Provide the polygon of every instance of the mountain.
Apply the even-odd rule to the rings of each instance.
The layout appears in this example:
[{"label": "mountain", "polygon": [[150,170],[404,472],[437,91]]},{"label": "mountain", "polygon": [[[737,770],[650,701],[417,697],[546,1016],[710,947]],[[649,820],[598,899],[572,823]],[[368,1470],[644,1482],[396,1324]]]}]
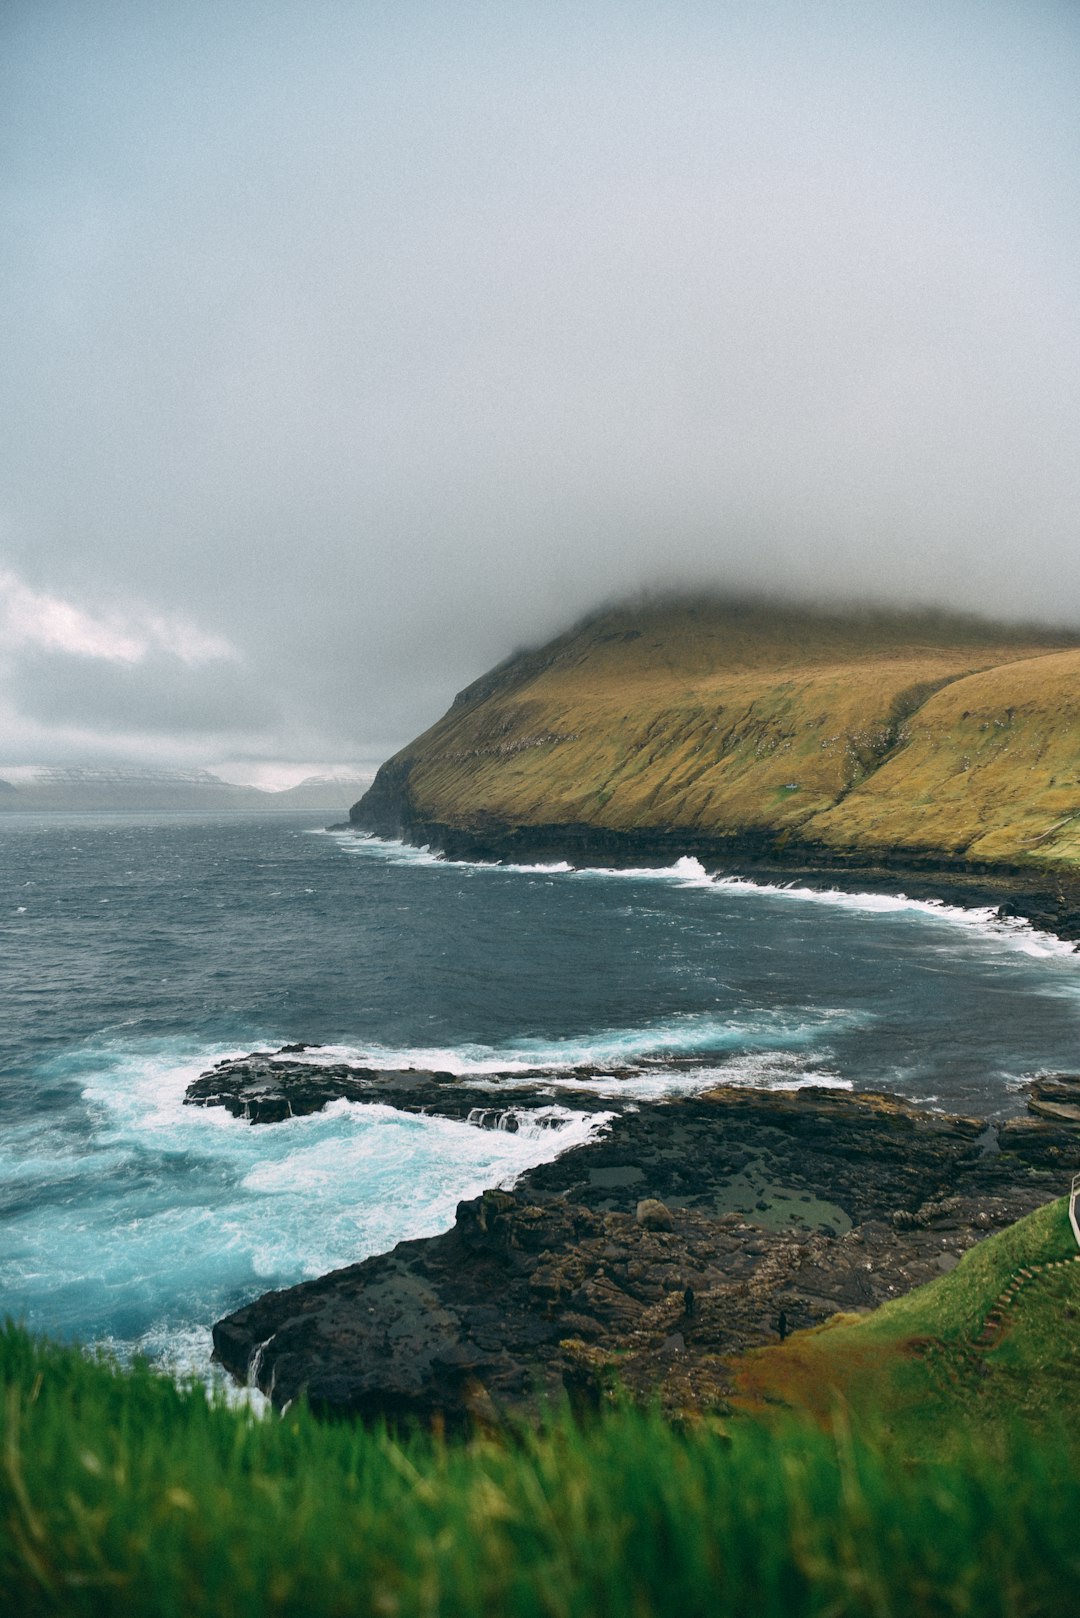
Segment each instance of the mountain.
[{"label": "mountain", "polygon": [[934,612],[809,609],[763,602],[709,599],[622,605],[594,615],[540,648],[516,654],[460,693],[446,716],[386,763],[350,814],[357,829],[407,837],[463,852],[583,851],[623,857],[666,850],[745,858],[1003,870],[1068,869],[1080,862],[1080,634]]},{"label": "mountain", "polygon": [[317,775],[306,778],[294,787],[260,795],[264,802],[263,806],[276,809],[321,811],[331,809],[336,813],[342,813],[347,803],[359,786],[369,784],[370,773],[365,777],[352,774]]},{"label": "mountain", "polygon": [[172,770],[132,767],[97,768],[68,766],[41,768],[24,781],[0,783],[0,811],[67,811],[257,813],[286,810],[339,814],[363,781],[359,776],[311,777],[292,789],[276,792],[229,784],[207,770]]}]

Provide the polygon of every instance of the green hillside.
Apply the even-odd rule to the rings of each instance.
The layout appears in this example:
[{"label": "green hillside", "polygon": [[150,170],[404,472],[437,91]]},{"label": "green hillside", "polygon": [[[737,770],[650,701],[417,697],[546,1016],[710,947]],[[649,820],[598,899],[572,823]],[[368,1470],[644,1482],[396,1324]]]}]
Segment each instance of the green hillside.
[{"label": "green hillside", "polygon": [[809,1410],[828,1420],[841,1405],[851,1417],[875,1430],[883,1426],[913,1454],[938,1454],[978,1432],[987,1441],[1006,1435],[1013,1424],[1047,1432],[1065,1429],[1080,1438],[1076,1391],[1080,1377],[1080,1254],[1068,1220],[1067,1197],[1046,1206],[968,1251],[954,1271],[861,1317],[839,1317],[823,1326],[795,1334],[786,1343],[748,1353],[739,1367],[740,1407],[748,1411]]},{"label": "green hillside", "polygon": [[1080,860],[1080,636],[939,614],[872,611],[836,613],[758,603],[671,601],[615,608],[593,617],[540,649],[519,654],[466,689],[443,718],[387,763],[351,814],[355,825],[384,833],[440,828],[491,835],[508,828],[586,828],[598,834],[684,833],[699,844],[750,843],[764,850],[800,847],[873,860],[896,855],[999,864],[1068,867]]}]

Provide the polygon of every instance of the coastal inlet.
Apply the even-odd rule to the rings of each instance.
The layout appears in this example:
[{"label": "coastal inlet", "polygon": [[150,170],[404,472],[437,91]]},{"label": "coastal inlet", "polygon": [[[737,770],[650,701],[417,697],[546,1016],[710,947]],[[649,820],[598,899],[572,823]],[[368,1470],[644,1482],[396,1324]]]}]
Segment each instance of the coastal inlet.
[{"label": "coastal inlet", "polygon": [[[0,1064],[0,1282],[7,1310],[37,1330],[144,1352],[173,1367],[207,1367],[211,1324],[260,1297],[453,1227],[457,1205],[533,1172],[558,1175],[579,1157],[618,1179],[628,1165],[603,1158],[618,1130],[669,1116],[719,1084],[765,1100],[776,1089],[878,1090],[985,1123],[1024,1115],[1031,1078],[1074,1068],[1080,1041],[1080,965],[1069,947],[1015,919],[873,894],[816,893],[714,879],[692,860],[634,872],[457,864],[397,843],[324,832],[303,818],[6,817],[0,825],[5,1045]],[[363,1067],[393,1076],[381,1094],[359,1093],[263,1128],[221,1108],[184,1105],[187,1088],[221,1061],[305,1042],[322,1048],[294,1055],[309,1068]],[[631,1218],[647,1187],[633,1179],[592,1188],[613,1199],[603,1215]],[[806,1229],[844,1236],[828,1195]],[[762,1220],[770,1196],[748,1183],[741,1212]],[[412,1069],[447,1099],[442,1111],[416,1094]],[[794,1195],[790,1211],[814,1211],[823,1183]],[[659,1185],[657,1194],[679,1206],[678,1187]],[[688,1144],[686,1173],[705,1148]]]}]

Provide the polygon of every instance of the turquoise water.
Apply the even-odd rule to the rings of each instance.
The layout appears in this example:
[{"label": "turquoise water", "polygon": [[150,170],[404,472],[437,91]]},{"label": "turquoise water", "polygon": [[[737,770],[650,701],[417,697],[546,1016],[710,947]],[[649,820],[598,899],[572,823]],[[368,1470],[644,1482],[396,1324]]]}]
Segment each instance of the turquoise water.
[{"label": "turquoise water", "polygon": [[[45,1331],[144,1349],[177,1364],[204,1360],[211,1321],[246,1298],[447,1226],[457,1202],[603,1127],[575,1109],[575,1062],[638,1068],[622,1091],[644,1104],[721,1079],[760,1086],[810,1082],[889,1088],[936,1106],[988,1115],[1017,1110],[1025,1078],[1074,1064],[1080,1025],[1080,960],[1063,945],[989,916],[867,896],[819,895],[711,881],[694,861],[637,873],[449,864],[402,845],[326,833],[308,818],[10,817],[0,819],[0,998],[5,1036],[0,1072],[0,1281],[4,1310]],[[336,1055],[482,1075],[544,1064],[555,1068],[550,1115],[513,1134],[341,1102],[321,1115],[261,1128],[180,1103],[187,1082],[220,1056],[293,1041],[322,1042]]]}]

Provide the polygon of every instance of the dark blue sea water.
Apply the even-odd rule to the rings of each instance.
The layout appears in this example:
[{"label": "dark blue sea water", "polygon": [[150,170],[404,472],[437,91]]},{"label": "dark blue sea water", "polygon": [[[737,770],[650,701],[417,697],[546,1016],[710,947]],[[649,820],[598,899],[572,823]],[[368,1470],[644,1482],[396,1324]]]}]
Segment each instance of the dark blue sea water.
[{"label": "dark blue sea water", "polygon": [[722,1079],[760,1086],[812,1082],[888,1088],[941,1107],[988,1115],[1018,1110],[1022,1081],[1041,1070],[1075,1065],[1080,1027],[1080,957],[1054,941],[988,916],[867,895],[818,895],[709,880],[693,860],[641,873],[450,864],[401,845],[326,833],[308,818],[0,817],[0,1308],[45,1331],[143,1348],[175,1363],[205,1358],[211,1321],[242,1300],[449,1224],[456,1202],[587,1136],[593,1124],[574,1109],[576,1080],[552,1086],[562,1129],[502,1133],[341,1102],[322,1115],[259,1128],[181,1103],[185,1085],[215,1059],[259,1046],[318,1041],[354,1058],[472,1073],[584,1062],[641,1067],[629,1088],[642,1103]]}]

